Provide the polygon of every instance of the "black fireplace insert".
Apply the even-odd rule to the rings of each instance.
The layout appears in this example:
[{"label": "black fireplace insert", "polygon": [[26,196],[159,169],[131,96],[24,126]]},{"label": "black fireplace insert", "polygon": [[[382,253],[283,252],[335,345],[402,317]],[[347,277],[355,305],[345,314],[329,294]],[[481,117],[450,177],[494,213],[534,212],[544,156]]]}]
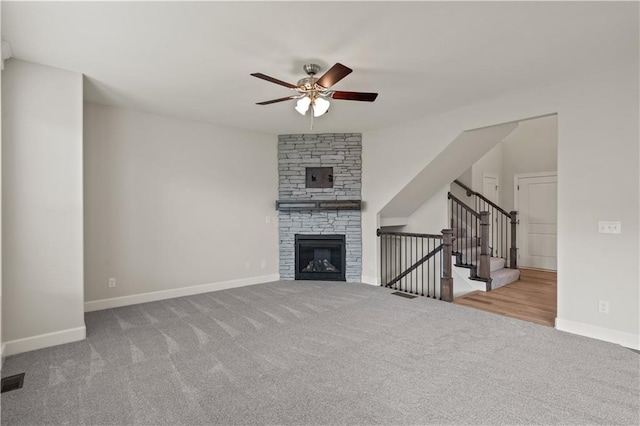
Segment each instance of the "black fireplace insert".
[{"label": "black fireplace insert", "polygon": [[345,239],[345,235],[307,235],[295,234],[295,280],[320,280],[345,281],[346,258]]}]

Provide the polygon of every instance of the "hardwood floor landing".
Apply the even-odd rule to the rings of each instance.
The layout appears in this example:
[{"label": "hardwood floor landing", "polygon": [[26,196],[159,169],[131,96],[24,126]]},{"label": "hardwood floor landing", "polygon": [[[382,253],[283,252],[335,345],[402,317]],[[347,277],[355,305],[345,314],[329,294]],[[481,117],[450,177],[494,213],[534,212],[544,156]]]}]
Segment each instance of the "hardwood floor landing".
[{"label": "hardwood floor landing", "polygon": [[557,311],[557,272],[521,268],[521,280],[489,292],[476,291],[455,299],[454,303],[502,315],[553,327]]}]

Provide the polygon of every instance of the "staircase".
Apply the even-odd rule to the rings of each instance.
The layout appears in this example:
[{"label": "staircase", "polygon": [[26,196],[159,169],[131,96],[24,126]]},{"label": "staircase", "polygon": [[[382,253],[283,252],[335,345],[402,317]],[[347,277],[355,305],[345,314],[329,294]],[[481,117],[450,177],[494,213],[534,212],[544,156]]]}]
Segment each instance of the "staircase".
[{"label": "staircase", "polygon": [[455,266],[469,269],[469,280],[485,282],[485,290],[490,291],[519,280],[520,272],[517,268],[517,249],[515,245],[515,236],[517,220],[517,212],[507,212],[480,194],[472,190],[458,181],[453,182],[466,190],[467,199],[462,200],[449,193],[451,227],[455,239],[453,243],[452,252],[455,258]]},{"label": "staircase", "polygon": [[[424,296],[450,302],[456,297],[477,290],[489,291],[517,281],[521,275],[517,265],[516,230],[517,220],[517,211],[507,212],[489,200],[455,180],[455,183],[466,190],[466,198],[463,194],[464,201],[448,193],[451,228],[442,230],[442,234],[424,234],[400,232],[377,229],[377,235],[380,239],[380,285],[398,291],[393,294],[405,297]],[[481,288],[457,284],[455,292],[452,262],[455,266],[469,269],[469,279],[484,284]],[[456,272],[455,276],[468,283],[465,277]]]}]

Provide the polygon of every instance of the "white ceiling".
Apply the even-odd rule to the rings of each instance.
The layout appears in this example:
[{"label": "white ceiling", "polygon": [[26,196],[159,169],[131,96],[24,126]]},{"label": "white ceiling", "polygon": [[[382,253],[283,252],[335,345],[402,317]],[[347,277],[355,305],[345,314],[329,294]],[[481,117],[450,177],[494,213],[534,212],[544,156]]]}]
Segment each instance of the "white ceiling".
[{"label": "white ceiling", "polygon": [[309,121],[294,111],[292,101],[260,107],[254,103],[290,95],[286,88],[249,76],[256,71],[293,83],[305,75],[300,67],[309,60],[321,64],[324,70],[339,61],[355,71],[333,87],[338,90],[379,92],[376,102],[333,101],[330,113],[316,120],[314,132],[361,132],[385,127],[522,88],[536,86],[638,62],[638,3],[550,2],[411,2],[407,3],[381,2],[215,2],[109,3],[81,2],[61,3],[2,2],[2,38],[10,42],[14,57],[86,74],[85,97],[87,101],[271,133],[309,132]]}]

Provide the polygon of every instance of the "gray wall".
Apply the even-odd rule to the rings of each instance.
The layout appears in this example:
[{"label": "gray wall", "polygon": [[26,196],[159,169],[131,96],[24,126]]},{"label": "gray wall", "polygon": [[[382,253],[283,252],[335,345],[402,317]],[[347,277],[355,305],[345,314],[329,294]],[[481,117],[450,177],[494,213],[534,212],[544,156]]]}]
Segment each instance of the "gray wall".
[{"label": "gray wall", "polygon": [[[82,139],[83,115],[81,74],[12,59],[6,62],[2,82],[3,123],[2,132],[3,156],[2,160],[3,310],[3,338],[7,345],[8,353],[84,338],[83,282]],[[52,342],[40,336],[55,332],[60,340]],[[27,339],[16,343],[11,342],[19,339]]]},{"label": "gray wall", "polygon": [[[361,134],[299,134],[295,135],[280,135],[278,143],[279,200],[361,200],[361,184],[362,162],[361,158],[362,140]],[[346,245],[346,281],[351,282],[361,282],[362,256],[361,212],[357,211],[338,210],[340,211],[325,211],[279,212],[280,279],[295,279],[295,234],[316,234],[320,235],[337,234],[345,235]],[[305,188],[305,175],[307,167],[333,167],[334,183],[332,188]]]},{"label": "gray wall", "polygon": [[[638,56],[628,66],[605,73],[558,82],[549,86],[517,91],[456,110],[363,134],[363,198],[368,202],[363,214],[363,272],[367,282],[374,282],[379,272],[376,230],[378,223],[377,213],[462,131],[554,113],[558,113],[558,312],[556,324],[559,329],[637,347],[639,335],[639,217],[639,145]],[[616,235],[598,233],[599,220],[613,220],[622,222],[622,234]],[[598,313],[598,300],[608,301],[611,308],[609,314]]]},{"label": "gray wall", "polygon": [[[222,128],[207,124],[85,103],[85,217],[86,301],[95,301],[235,281],[263,282],[277,278],[277,228],[274,205],[277,193],[276,137],[262,133]],[[108,278],[116,278],[116,288],[108,288]],[[130,297],[131,304],[141,300]],[[164,293],[170,297],[180,293]]]},{"label": "gray wall", "polygon": [[[488,173],[499,177],[499,205],[508,211],[514,210],[514,175],[526,173],[551,172],[557,172],[557,163],[558,121],[557,114],[548,116],[520,121],[516,129],[501,142],[488,152],[462,175],[458,179],[481,194],[483,190],[483,174]],[[452,193],[463,200],[467,199],[463,189],[452,183]]]},{"label": "gray wall", "polygon": [[514,209],[514,175],[527,173],[558,171],[557,151],[558,147],[558,116],[554,115],[520,122],[517,129],[503,140],[503,173],[504,179],[501,183],[501,201],[504,208],[508,210]]}]

